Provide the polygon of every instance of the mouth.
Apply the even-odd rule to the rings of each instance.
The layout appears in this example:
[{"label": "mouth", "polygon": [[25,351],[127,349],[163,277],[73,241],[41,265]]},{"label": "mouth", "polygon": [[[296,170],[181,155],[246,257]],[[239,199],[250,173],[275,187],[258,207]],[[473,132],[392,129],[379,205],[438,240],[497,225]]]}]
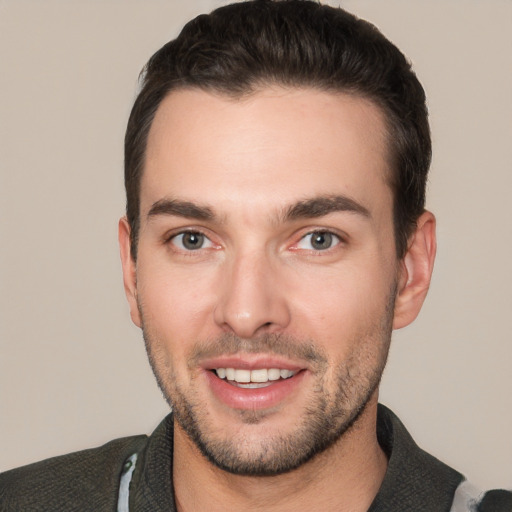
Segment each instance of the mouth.
[{"label": "mouth", "polygon": [[236,387],[244,389],[258,389],[267,387],[279,381],[289,379],[297,374],[299,370],[294,370],[275,368],[244,369],[228,367],[226,368],[217,368],[212,371],[221,379]]},{"label": "mouth", "polygon": [[278,358],[266,357],[233,357],[227,356],[203,363],[204,375],[211,391],[215,397],[230,408],[235,409],[271,409],[277,406],[286,404],[299,394],[303,388],[304,379],[308,377],[310,373],[307,368]]}]

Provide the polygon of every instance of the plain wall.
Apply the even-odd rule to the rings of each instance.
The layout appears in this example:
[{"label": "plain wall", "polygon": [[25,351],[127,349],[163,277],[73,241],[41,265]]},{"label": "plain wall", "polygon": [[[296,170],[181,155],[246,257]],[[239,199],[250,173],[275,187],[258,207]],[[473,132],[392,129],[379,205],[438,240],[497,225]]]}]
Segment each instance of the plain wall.
[{"label": "plain wall", "polygon": [[[116,234],[118,218],[123,214],[122,145],[125,125],[136,90],[138,73],[151,54],[177,33],[178,28],[192,16],[222,3],[213,1],[143,1],[3,0],[0,4],[0,315],[0,436],[3,441],[0,470],[103,443],[115,437],[150,432],[168,411],[147,363],[140,332],[130,322],[122,286]],[[438,217],[439,251],[430,295],[417,322],[394,336],[389,364],[384,376],[381,399],[396,411],[421,446],[467,475],[476,485],[512,487],[512,342],[509,325],[512,314],[512,224],[510,192],[512,188],[512,3],[508,0],[470,1],[353,0],[342,3],[347,9],[373,22],[410,57],[429,97],[434,149],[428,204]]]}]

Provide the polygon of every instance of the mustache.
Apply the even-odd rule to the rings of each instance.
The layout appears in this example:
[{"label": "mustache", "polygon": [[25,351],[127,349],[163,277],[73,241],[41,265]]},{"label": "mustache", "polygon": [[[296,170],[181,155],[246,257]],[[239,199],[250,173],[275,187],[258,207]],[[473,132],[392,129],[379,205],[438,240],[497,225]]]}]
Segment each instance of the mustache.
[{"label": "mustache", "polygon": [[312,365],[319,367],[329,364],[326,354],[310,340],[300,340],[292,336],[282,334],[268,333],[251,339],[241,338],[232,333],[225,333],[217,337],[196,343],[189,358],[189,367],[194,367],[198,365],[201,360],[222,356],[239,354],[243,353],[248,354],[264,353],[267,355],[275,355],[284,356],[291,359],[306,361]]}]

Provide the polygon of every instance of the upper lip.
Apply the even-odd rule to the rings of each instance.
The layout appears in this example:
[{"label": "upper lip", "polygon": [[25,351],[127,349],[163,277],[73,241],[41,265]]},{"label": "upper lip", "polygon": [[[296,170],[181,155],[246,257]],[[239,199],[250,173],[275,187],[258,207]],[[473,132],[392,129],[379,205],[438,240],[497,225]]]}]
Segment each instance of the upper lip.
[{"label": "upper lip", "polygon": [[210,358],[201,361],[200,366],[206,370],[213,370],[219,368],[229,368],[253,370],[258,369],[272,368],[285,369],[293,371],[297,371],[305,369],[305,365],[297,362],[291,361],[285,358],[273,355],[251,354],[240,354],[236,355],[229,355]]}]

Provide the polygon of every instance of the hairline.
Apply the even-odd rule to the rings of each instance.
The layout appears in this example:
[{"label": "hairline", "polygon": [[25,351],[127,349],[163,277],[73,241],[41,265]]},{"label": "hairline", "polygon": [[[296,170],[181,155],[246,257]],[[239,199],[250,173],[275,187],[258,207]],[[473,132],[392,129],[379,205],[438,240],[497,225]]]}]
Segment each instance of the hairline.
[{"label": "hairline", "polygon": [[[343,95],[348,96],[366,101],[377,108],[383,122],[384,128],[383,138],[385,150],[384,156],[386,165],[384,181],[391,189],[393,200],[393,233],[397,257],[402,258],[405,254],[399,254],[400,241],[398,239],[396,216],[397,186],[396,179],[399,172],[395,158],[398,151],[393,141],[393,134],[396,130],[396,125],[393,121],[393,112],[374,97],[369,94],[354,88],[346,87],[327,86],[320,83],[295,83],[291,80],[287,82],[281,80],[260,78],[236,90],[220,84],[205,84],[186,83],[178,81],[170,82],[147,122],[147,126],[144,134],[144,146],[140,171],[136,177],[138,184],[138,195],[137,202],[138,208],[136,221],[136,237],[132,242],[132,257],[136,262],[141,216],[141,196],[142,180],[146,166],[147,148],[152,127],[156,116],[165,100],[175,92],[186,91],[202,91],[209,94],[234,101],[241,101],[248,100],[262,92],[274,89],[295,91],[308,90],[323,92],[334,95]],[[142,91],[145,85],[145,75],[141,73]],[[134,226],[130,225],[131,232]]]}]

